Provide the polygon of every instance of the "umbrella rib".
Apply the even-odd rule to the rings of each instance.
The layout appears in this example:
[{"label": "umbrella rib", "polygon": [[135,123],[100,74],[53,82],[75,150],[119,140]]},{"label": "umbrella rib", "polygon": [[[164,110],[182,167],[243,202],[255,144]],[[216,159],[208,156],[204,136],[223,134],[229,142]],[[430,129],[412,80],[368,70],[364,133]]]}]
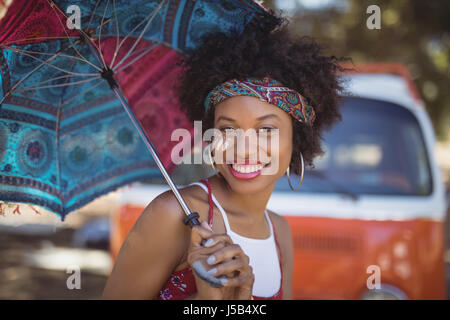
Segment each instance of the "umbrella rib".
[{"label": "umbrella rib", "polygon": [[[117,55],[125,40],[145,21],[145,19],[138,24],[126,35],[124,39],[122,39],[118,47],[116,47],[111,64],[110,63],[110,67],[111,69],[115,61]],[[148,15],[150,16],[152,13]]]},{"label": "umbrella rib", "polygon": [[[56,167],[57,173],[56,171],[57,181],[57,187],[60,188],[61,186],[61,177],[59,149],[59,143],[60,135],[59,137],[60,130],[59,125],[60,127],[61,118],[61,114],[62,106],[61,108],[62,96],[60,99],[60,106],[57,110],[56,124],[55,127],[55,151]],[[60,199],[62,207],[64,207],[64,198],[60,195]],[[62,190],[63,189],[58,193],[60,194]]]},{"label": "umbrella rib", "polygon": [[[79,76],[69,75],[63,75],[65,76],[60,76],[37,83],[37,85],[39,85],[50,82],[61,79],[65,79],[66,78],[68,79],[73,77],[77,77]],[[92,77],[94,76],[89,76]]]},{"label": "umbrella rib", "polygon": [[[57,12],[55,8],[56,6],[56,4],[51,0],[47,0],[48,3],[55,13],[57,18],[61,25],[66,35],[66,36],[70,43],[71,41],[71,39],[66,29]],[[87,59],[77,50],[75,46],[73,46],[73,48],[79,56],[87,61]]]},{"label": "umbrella rib", "polygon": [[99,82],[85,90],[79,93],[67,100],[62,104],[61,103],[61,107],[68,104],[73,101],[73,100],[86,93],[87,92],[88,92],[99,86],[99,85],[103,83],[103,79],[99,78],[98,80],[100,80]]},{"label": "umbrella rib", "polygon": [[[39,54],[44,55],[53,55],[56,53],[51,53],[34,51],[26,50],[12,47],[4,45],[0,45],[0,48],[6,48],[6,49],[21,53]],[[97,66],[93,64],[87,60],[77,57],[70,55],[61,54],[60,57],[63,57],[75,59],[87,63],[96,69],[101,72],[102,70]]]},{"label": "umbrella rib", "polygon": [[[98,74],[96,73],[77,73],[71,72],[55,66],[32,55],[23,52],[21,53],[32,58],[43,63],[44,64],[48,66],[56,69],[65,73],[70,74],[84,76],[93,76]],[[55,57],[57,56],[52,56]]]},{"label": "umbrella rib", "polygon": [[[92,41],[91,37],[82,29],[76,29],[85,39],[89,40],[90,43],[95,47],[97,51],[100,51],[98,47],[96,45],[94,41]],[[67,17],[65,14],[52,0],[47,0],[50,6],[54,6],[54,10],[58,10],[61,14],[62,15],[67,18]],[[69,39],[73,37],[68,36],[65,38]],[[106,64],[102,65],[105,66],[106,66]],[[60,19],[60,23],[62,23],[61,21]],[[68,35],[67,33],[66,31],[66,35]],[[108,23],[108,22],[109,21],[105,22]],[[51,1],[51,4],[50,2]],[[65,29],[64,30],[65,32]]]},{"label": "umbrella rib", "polygon": [[102,53],[101,46],[101,35],[104,22],[104,17],[105,19],[106,13],[109,5],[109,1],[111,0],[107,0],[107,1],[104,12],[101,22],[99,31],[98,48],[98,52],[102,61],[104,66],[106,66],[106,64]]},{"label": "umbrella rib", "polygon": [[[1,44],[7,46],[17,44],[17,42],[21,42],[34,40],[38,40],[42,39],[47,40],[61,39],[65,39],[68,37],[64,37],[65,36],[61,37],[44,37],[26,38],[18,40],[11,41],[5,44]],[[76,37],[74,36],[69,38],[73,38],[77,39],[80,37]]]},{"label": "umbrella rib", "polygon": [[[166,41],[156,39],[152,39],[151,42],[158,42],[158,44],[160,44],[164,45],[169,48],[184,56],[186,53],[181,50],[182,49],[172,47],[171,44]],[[146,49],[147,48],[142,48],[132,53],[131,56],[138,52],[142,52],[141,51]],[[112,37],[116,35],[114,34],[106,34],[103,36],[108,37],[106,36]]]},{"label": "umbrella rib", "polygon": [[80,84],[92,81],[101,77],[100,75],[98,75],[91,77],[91,78],[73,82],[60,83],[60,84],[44,86],[34,86],[22,88],[16,91],[17,92],[32,90],[36,89],[37,90],[48,88],[63,87],[79,84]]},{"label": "umbrella rib", "polygon": [[138,60],[143,56],[146,54],[159,44],[159,42],[157,42],[152,45],[146,48],[141,49],[133,53],[133,55],[137,54],[142,51],[144,50],[144,52],[130,62],[123,66],[122,66],[118,69],[117,70],[115,66],[112,71],[119,72],[125,69],[132,64]]},{"label": "umbrella rib", "polygon": [[[39,65],[37,66],[26,75],[17,82],[4,96],[0,101],[0,106],[8,96],[12,94],[17,87],[24,81],[28,78],[36,71],[44,66],[44,65],[53,60],[59,55],[73,46],[75,44],[72,44],[66,48],[62,49],[53,56],[48,59],[44,63],[44,61]],[[75,41],[79,43],[79,40]]]},{"label": "umbrella rib", "polygon": [[[116,40],[116,47],[114,51],[115,53],[117,49],[119,44],[120,33],[119,28],[117,14],[116,4],[116,0],[113,0],[114,16],[115,14],[116,29],[117,33]],[[115,56],[114,55],[112,62],[110,64],[109,68],[111,69],[114,62],[114,60]]]},{"label": "umbrella rib", "polygon": [[113,0],[114,7],[114,11],[116,22],[117,37],[116,40],[116,46],[115,48],[113,57],[109,67],[111,69],[115,61],[117,54],[119,46],[119,31],[117,15],[116,4],[116,0]]},{"label": "umbrella rib", "polygon": [[97,9],[99,4],[100,4],[101,0],[98,0],[96,3],[96,4],[91,14],[87,28],[88,30],[89,28],[91,23],[94,15]]},{"label": "umbrella rib", "polygon": [[[59,154],[60,156],[59,148],[60,126],[61,117],[62,113],[62,106],[61,106],[63,99],[63,97],[66,91],[65,91],[68,87],[64,88],[62,93],[60,96],[60,101],[59,106],[57,109],[57,116],[55,130],[55,147],[56,145],[55,152],[56,165],[57,173],[57,186],[61,188],[61,178],[60,163],[60,159]],[[64,207],[64,199],[61,195],[61,192],[59,193],[62,207]],[[74,61],[70,67],[71,72],[74,69],[75,65]]]},{"label": "umbrella rib", "polygon": [[139,43],[148,27],[153,20],[156,15],[167,1],[168,0],[163,0],[158,6],[152,13],[150,18],[144,28],[140,34],[138,38],[130,49],[127,53],[119,62],[115,67],[116,68],[126,60],[137,45]]},{"label": "umbrella rib", "polygon": [[[144,19],[129,32],[121,42],[118,48],[115,50],[112,62],[110,66],[111,67],[113,66],[116,56],[117,55],[125,40],[147,19]],[[167,1],[168,0],[163,0],[147,17],[149,18],[149,22],[151,22],[156,15]],[[114,68],[117,68],[130,53],[134,48],[139,41],[149,24],[148,22],[147,24],[143,31],[140,35],[138,39],[134,44],[132,48],[128,51],[126,55]]]}]

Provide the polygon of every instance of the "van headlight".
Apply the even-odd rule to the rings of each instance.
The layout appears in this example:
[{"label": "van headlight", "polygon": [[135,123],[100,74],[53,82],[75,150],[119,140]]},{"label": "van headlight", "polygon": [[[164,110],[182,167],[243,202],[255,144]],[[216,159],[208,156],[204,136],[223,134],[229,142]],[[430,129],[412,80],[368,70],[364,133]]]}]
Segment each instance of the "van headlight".
[{"label": "van headlight", "polygon": [[369,289],[364,292],[361,296],[360,299],[365,300],[404,300],[408,299],[405,293],[397,287],[385,284],[382,284],[380,289]]}]

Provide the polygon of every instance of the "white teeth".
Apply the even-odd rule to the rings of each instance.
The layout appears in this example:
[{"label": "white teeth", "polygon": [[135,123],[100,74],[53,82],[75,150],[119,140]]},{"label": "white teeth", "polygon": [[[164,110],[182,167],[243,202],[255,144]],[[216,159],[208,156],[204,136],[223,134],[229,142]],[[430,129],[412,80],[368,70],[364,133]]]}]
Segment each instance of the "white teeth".
[{"label": "white teeth", "polygon": [[232,164],[232,168],[236,171],[243,173],[248,173],[255,172],[262,169],[263,167],[263,165],[244,165]]}]

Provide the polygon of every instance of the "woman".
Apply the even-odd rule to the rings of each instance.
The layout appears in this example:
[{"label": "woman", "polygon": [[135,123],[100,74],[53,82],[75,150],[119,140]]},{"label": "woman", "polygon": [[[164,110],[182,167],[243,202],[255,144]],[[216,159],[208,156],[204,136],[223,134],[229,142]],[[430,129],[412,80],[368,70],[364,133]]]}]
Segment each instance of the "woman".
[{"label": "woman", "polygon": [[[212,165],[219,172],[210,177],[182,188],[180,192],[191,210],[199,213],[202,225],[191,228],[183,224],[184,214],[171,190],[159,195],[146,208],[125,240],[104,291],[103,298],[164,299],[292,299],[293,245],[289,224],[282,216],[265,208],[277,180],[286,173],[302,175],[303,163],[312,166],[314,157],[322,153],[320,142],[322,131],[340,119],[338,108],[338,93],[341,88],[337,72],[343,71],[336,57],[323,55],[321,46],[309,38],[292,38],[285,26],[263,25],[256,18],[240,35],[236,32],[210,34],[201,39],[203,44],[189,55],[183,62],[185,70],[178,86],[181,103],[192,120],[202,120],[203,131],[214,127],[224,134],[234,130],[254,130],[258,134],[267,134],[270,141],[272,132],[279,132],[277,150],[259,145],[252,149],[260,151],[255,163],[250,162],[250,148],[220,148],[211,150]],[[195,261],[200,261],[211,275],[227,277],[222,288],[213,288],[196,275],[191,268]],[[200,245],[202,239],[208,240],[205,246]],[[231,161],[217,161],[229,158],[231,152]]]}]

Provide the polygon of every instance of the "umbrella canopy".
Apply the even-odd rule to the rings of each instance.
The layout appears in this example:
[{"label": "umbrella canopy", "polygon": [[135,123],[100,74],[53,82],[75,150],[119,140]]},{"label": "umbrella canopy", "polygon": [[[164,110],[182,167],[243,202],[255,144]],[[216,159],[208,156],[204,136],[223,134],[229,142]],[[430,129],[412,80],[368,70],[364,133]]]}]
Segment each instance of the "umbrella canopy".
[{"label": "umbrella canopy", "polygon": [[66,215],[100,196],[132,182],[145,180],[163,174],[174,192],[174,186],[168,175],[175,167],[171,159],[171,151],[176,142],[169,139],[173,130],[182,127],[193,133],[193,126],[182,112],[173,87],[181,71],[177,63],[188,52],[201,44],[202,35],[212,32],[227,32],[233,28],[242,31],[247,24],[258,15],[276,19],[263,6],[253,0],[133,0],[54,0],[16,0],[1,10],[3,17],[0,21],[0,201],[36,204],[58,214],[63,220]]}]

